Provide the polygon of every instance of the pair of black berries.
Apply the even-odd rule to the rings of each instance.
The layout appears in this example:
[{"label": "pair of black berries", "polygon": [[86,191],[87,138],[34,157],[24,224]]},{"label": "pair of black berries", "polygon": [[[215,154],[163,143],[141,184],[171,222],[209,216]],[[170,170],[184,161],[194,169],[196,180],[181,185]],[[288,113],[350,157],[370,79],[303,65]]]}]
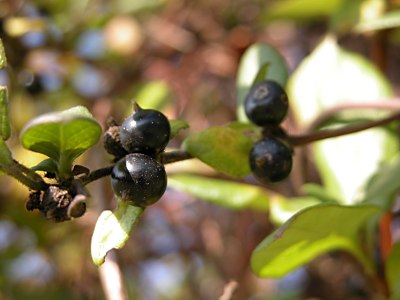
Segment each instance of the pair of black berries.
[{"label": "pair of black berries", "polygon": [[263,138],[255,143],[252,148],[249,155],[249,161],[252,172],[257,179],[264,183],[277,182],[283,180],[290,174],[292,167],[292,159],[293,151],[289,144],[284,139],[285,135],[283,130],[279,126],[287,114],[288,110],[288,97],[283,88],[275,81],[265,80],[254,85],[250,90],[245,100],[244,106],[246,114],[250,121],[263,128]]},{"label": "pair of black berries", "polygon": [[151,109],[142,109],[134,102],[133,113],[122,122],[121,126],[111,126],[104,136],[105,149],[119,159],[113,168],[111,175],[112,187],[115,194],[123,201],[132,205],[143,207],[149,206],[159,200],[166,190],[167,182],[167,176],[164,166],[157,160],[157,156],[164,150],[169,141],[171,129],[169,121],[161,112]]}]

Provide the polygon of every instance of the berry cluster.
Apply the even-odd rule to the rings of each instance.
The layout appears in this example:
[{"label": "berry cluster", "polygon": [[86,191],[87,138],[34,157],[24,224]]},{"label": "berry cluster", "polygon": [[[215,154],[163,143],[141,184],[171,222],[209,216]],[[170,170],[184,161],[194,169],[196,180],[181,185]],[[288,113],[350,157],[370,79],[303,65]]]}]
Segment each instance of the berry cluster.
[{"label": "berry cluster", "polygon": [[115,156],[118,160],[113,169],[111,175],[112,186],[115,194],[124,201],[132,205],[144,207],[148,206],[158,201],[166,190],[167,182],[167,177],[164,166],[157,160],[157,156],[165,149],[170,137],[170,125],[168,120],[161,112],[151,109],[142,109],[135,102],[133,113],[125,119],[121,126],[111,126],[106,133],[104,137],[104,143],[107,151]]},{"label": "berry cluster", "polygon": [[290,174],[292,167],[292,157],[293,151],[287,142],[283,139],[284,135],[283,131],[279,126],[285,117],[288,111],[288,98],[284,90],[278,83],[269,80],[265,80],[254,85],[249,92],[245,100],[244,106],[247,117],[255,124],[264,128],[263,134],[263,138],[255,143],[250,152],[249,161],[251,169],[255,177],[260,181],[264,183],[276,182],[284,179]]}]

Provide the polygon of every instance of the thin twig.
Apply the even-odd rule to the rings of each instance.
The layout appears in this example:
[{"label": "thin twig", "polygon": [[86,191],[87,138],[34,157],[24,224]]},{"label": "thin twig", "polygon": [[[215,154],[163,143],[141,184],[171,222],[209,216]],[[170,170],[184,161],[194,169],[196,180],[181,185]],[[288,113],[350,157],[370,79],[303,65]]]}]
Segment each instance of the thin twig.
[{"label": "thin twig", "polygon": [[289,136],[288,141],[294,146],[300,146],[321,140],[330,138],[337,137],[361,131],[375,127],[382,126],[394,121],[400,119],[400,112],[399,112],[387,117],[379,120],[367,122],[363,124],[359,124],[345,127],[337,129],[327,130],[323,130],[308,134],[295,136]]},{"label": "thin twig", "polygon": [[318,117],[313,120],[306,131],[307,132],[312,132],[316,130],[322,124],[333,117],[335,115],[343,111],[352,110],[381,110],[396,111],[400,111],[400,99],[394,98],[389,101],[374,102],[366,103],[342,103],[335,106],[327,109],[319,114]]},{"label": "thin twig", "polygon": [[[16,179],[23,184],[32,190],[38,191],[41,190],[45,190],[48,186],[48,184],[43,181],[41,177],[38,174],[34,173],[38,176],[32,176],[33,172],[33,171],[13,160],[13,163],[9,165],[3,167],[2,170],[4,172],[8,175]],[[29,173],[24,171],[29,170]]]},{"label": "thin twig", "polygon": [[223,293],[219,298],[219,300],[229,300],[233,299],[234,294],[238,287],[239,286],[237,282],[232,280],[225,285]]},{"label": "thin twig", "polygon": [[187,152],[182,150],[177,150],[175,151],[165,152],[161,154],[161,155],[160,159],[162,164],[167,164],[176,162],[193,158],[193,156]]},{"label": "thin twig", "polygon": [[114,166],[115,165],[109,165],[111,166],[104,167],[93,171],[88,174],[83,176],[80,178],[83,184],[83,185],[87,185],[89,183],[99,179],[103,177],[108,176],[110,175]]}]

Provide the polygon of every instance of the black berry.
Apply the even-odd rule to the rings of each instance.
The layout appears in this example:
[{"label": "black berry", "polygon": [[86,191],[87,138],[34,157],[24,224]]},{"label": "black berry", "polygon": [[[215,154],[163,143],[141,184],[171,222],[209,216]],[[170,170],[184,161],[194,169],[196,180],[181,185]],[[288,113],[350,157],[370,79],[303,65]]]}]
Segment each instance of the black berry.
[{"label": "black berry", "polygon": [[276,138],[271,137],[267,137],[255,143],[250,152],[249,160],[251,169],[255,177],[260,181],[264,183],[275,182],[283,180],[290,174],[292,167],[292,149],[284,142]]},{"label": "black berry", "polygon": [[259,126],[272,125],[277,125],[282,122],[286,115],[288,110],[288,98],[283,88],[278,83],[269,80],[265,80],[256,84],[250,91],[245,100],[244,106],[246,114],[250,121]]},{"label": "black berry", "polygon": [[156,154],[164,150],[169,141],[171,128],[168,119],[159,111],[151,109],[142,109],[136,105],[134,113],[132,115],[125,119],[120,128],[120,141],[125,150],[131,153],[145,153],[151,155]]},{"label": "black berry", "polygon": [[167,177],[164,166],[150,156],[140,153],[132,153],[118,161],[114,167],[111,176],[114,193],[124,201],[137,206],[145,207],[154,203],[160,199],[166,189],[167,183]]}]

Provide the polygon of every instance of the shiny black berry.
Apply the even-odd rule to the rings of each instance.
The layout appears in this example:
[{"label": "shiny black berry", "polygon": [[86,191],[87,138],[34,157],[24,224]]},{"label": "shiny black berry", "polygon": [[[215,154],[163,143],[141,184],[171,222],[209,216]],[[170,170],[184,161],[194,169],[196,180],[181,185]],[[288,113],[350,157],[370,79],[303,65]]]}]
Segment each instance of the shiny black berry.
[{"label": "shiny black berry", "polygon": [[250,152],[249,160],[251,169],[255,177],[260,181],[264,183],[277,182],[283,180],[290,174],[292,167],[292,149],[284,142],[276,138],[271,137],[267,137],[255,143]]},{"label": "shiny black berry", "polygon": [[286,115],[288,110],[288,98],[283,88],[278,83],[269,80],[265,80],[256,84],[250,91],[245,100],[244,106],[246,114],[250,121],[259,126],[273,125],[277,125],[282,122]]},{"label": "shiny black berry", "polygon": [[133,114],[124,120],[120,129],[120,140],[124,149],[130,153],[145,153],[150,155],[154,155],[164,150],[169,141],[171,129],[168,119],[159,111],[151,109],[142,109],[136,105],[134,109],[135,110]]},{"label": "shiny black berry", "polygon": [[150,156],[140,153],[132,153],[118,161],[114,167],[111,174],[112,186],[115,194],[124,201],[132,205],[145,207],[154,203],[159,200],[166,190],[167,182],[167,177],[164,166]]}]

